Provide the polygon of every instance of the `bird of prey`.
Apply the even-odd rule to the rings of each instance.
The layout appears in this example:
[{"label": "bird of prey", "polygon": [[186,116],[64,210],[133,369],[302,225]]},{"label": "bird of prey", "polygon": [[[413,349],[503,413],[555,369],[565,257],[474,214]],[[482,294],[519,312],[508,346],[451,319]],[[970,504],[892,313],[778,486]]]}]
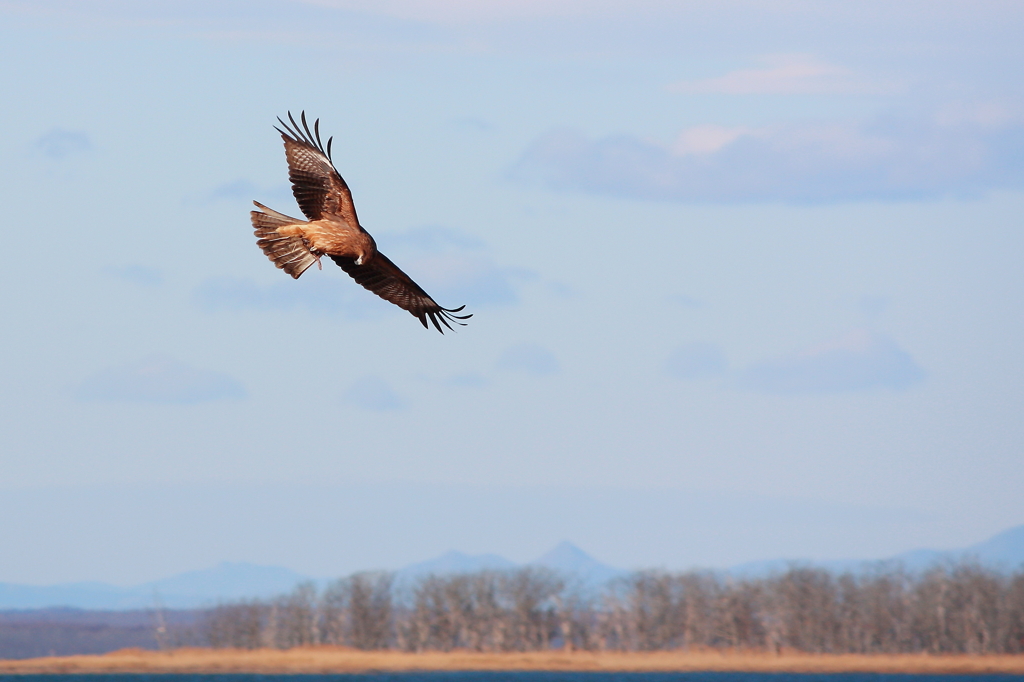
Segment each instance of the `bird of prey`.
[{"label": "bird of prey", "polygon": [[457,315],[465,306],[452,309],[443,308],[389,259],[377,250],[374,240],[359,223],[349,188],[334,166],[331,157],[332,136],[324,147],[320,137],[318,118],[310,131],[304,112],[300,116],[301,128],[289,111],[289,124],[278,118],[283,128],[274,128],[282,135],[293,193],[300,209],[308,220],[292,218],[253,201],[258,210],[250,213],[258,245],[275,265],[296,279],[315,262],[320,268],[320,256],[327,255],[359,284],[384,299],[410,312],[429,330],[428,319],[439,332],[444,333],[442,325],[452,331],[451,323],[462,325],[471,315]]}]

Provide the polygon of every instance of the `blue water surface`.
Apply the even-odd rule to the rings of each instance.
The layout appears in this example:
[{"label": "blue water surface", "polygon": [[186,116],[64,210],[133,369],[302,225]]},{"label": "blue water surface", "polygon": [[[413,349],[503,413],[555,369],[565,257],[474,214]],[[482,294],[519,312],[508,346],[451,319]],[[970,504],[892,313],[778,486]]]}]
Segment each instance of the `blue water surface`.
[{"label": "blue water surface", "polygon": [[855,673],[822,674],[814,673],[670,672],[586,672],[516,671],[457,671],[453,672],[390,672],[354,674],[286,675],[222,674],[78,674],[0,675],[0,682],[448,682],[737,682],[1024,682],[1024,676],[991,674],[965,675],[938,675]]}]

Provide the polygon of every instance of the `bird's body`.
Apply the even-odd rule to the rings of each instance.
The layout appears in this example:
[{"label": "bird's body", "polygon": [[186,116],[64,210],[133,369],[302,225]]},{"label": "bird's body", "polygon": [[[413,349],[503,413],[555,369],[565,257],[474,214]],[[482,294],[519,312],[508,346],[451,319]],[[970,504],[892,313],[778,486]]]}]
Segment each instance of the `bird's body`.
[{"label": "bird's body", "polygon": [[460,323],[472,315],[455,315],[465,307],[447,309],[440,306],[385,256],[377,251],[373,238],[359,223],[348,186],[334,167],[330,157],[331,138],[325,148],[320,139],[317,120],[311,133],[303,112],[301,129],[289,113],[290,126],[279,119],[286,130],[278,129],[284,141],[294,196],[307,220],[292,218],[254,201],[260,211],[251,211],[251,218],[259,246],[275,265],[296,279],[315,262],[319,266],[321,256],[327,255],[363,287],[410,312],[427,328],[427,319],[443,334],[442,324],[451,330],[450,322]]},{"label": "bird's body", "polygon": [[348,224],[333,217],[328,217],[320,220],[304,221],[276,228],[278,234],[290,237],[300,237],[314,254],[322,254],[352,258],[359,266],[371,260],[376,253],[376,245],[372,237],[363,229],[354,230]]}]

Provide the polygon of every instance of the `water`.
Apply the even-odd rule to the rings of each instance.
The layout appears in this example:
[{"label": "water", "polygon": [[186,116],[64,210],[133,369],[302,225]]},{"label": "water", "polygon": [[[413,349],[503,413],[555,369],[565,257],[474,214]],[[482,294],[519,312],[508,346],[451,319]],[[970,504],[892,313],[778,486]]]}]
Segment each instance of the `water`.
[{"label": "water", "polygon": [[526,672],[504,671],[472,672],[459,671],[455,672],[394,672],[359,674],[292,675],[218,674],[132,674],[0,675],[0,682],[801,682],[1024,682],[1024,676],[979,674],[975,675],[938,675],[851,673],[826,674],[810,673],[666,672],[562,672],[534,671]]}]

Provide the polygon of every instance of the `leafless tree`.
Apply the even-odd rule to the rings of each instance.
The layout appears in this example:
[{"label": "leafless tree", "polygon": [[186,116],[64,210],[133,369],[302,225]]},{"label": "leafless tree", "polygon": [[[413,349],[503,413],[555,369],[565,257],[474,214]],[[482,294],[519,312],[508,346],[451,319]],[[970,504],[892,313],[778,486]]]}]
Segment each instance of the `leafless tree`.
[{"label": "leafless tree", "polygon": [[1017,654],[1024,653],[1024,572],[1020,572],[1010,578],[1006,583],[1004,595],[1000,602],[1002,606],[1000,617],[1000,630],[999,651],[1006,653]]},{"label": "leafless tree", "polygon": [[671,575],[663,572],[643,571],[632,574],[625,581],[625,610],[626,619],[623,630],[624,637],[623,648],[634,650],[656,650],[674,648],[679,644],[684,626],[681,605],[682,596],[678,581]]},{"label": "leafless tree", "polygon": [[385,572],[361,572],[335,582],[325,591],[322,600],[323,626],[326,642],[337,644],[343,644],[364,650],[389,648],[393,642],[393,624],[392,575]]},{"label": "leafless tree", "polygon": [[263,634],[266,628],[269,611],[266,605],[256,601],[246,601],[237,603],[220,605],[207,611],[201,623],[200,629],[209,645],[215,648],[234,648],[255,649],[264,645]]},{"label": "leafless tree", "polygon": [[600,590],[588,589],[553,572],[533,567],[511,571],[427,576],[407,586],[399,597],[389,573],[359,573],[337,581],[320,595],[310,582],[275,600],[222,605],[208,611],[202,625],[207,643],[217,647],[297,646],[324,643],[371,649],[509,651],[543,650],[559,646],[569,649],[663,650],[696,647],[778,649],[783,647],[818,653],[962,652],[967,653],[1024,653],[1024,572],[1008,575],[966,561],[938,566],[917,575],[893,565],[879,565],[863,572],[837,575],[817,568],[794,567],[781,574],[757,578],[735,578],[707,572],[672,573],[642,570],[614,581]]},{"label": "leafless tree", "polygon": [[728,581],[723,585],[709,580],[705,584],[714,587],[716,593],[715,608],[712,613],[717,612],[714,622],[714,636],[701,643],[707,646],[714,646],[732,648],[763,648],[766,643],[766,630],[760,618],[764,590],[762,584],[745,581]]},{"label": "leafless tree", "polygon": [[281,648],[288,648],[311,645],[320,643],[319,602],[316,586],[311,582],[306,582],[299,585],[290,593],[275,600],[272,611],[274,634],[271,645]]},{"label": "leafless tree", "polygon": [[766,599],[767,609],[782,626],[782,645],[809,652],[826,653],[835,651],[839,630],[838,608],[838,592],[835,579],[830,573],[822,569],[793,567],[780,577],[766,581]]},{"label": "leafless tree", "polygon": [[544,568],[527,567],[505,574],[501,587],[506,604],[505,649],[523,651],[546,649],[553,637],[557,636],[558,626],[554,599],[560,592],[563,586],[562,581],[555,572]]},{"label": "leafless tree", "polygon": [[437,576],[431,575],[420,580],[413,588],[413,605],[401,626],[406,647],[417,652],[430,649],[448,651],[458,646],[457,626],[455,622],[459,616],[454,614],[451,602],[452,592],[456,592],[461,576]]}]

